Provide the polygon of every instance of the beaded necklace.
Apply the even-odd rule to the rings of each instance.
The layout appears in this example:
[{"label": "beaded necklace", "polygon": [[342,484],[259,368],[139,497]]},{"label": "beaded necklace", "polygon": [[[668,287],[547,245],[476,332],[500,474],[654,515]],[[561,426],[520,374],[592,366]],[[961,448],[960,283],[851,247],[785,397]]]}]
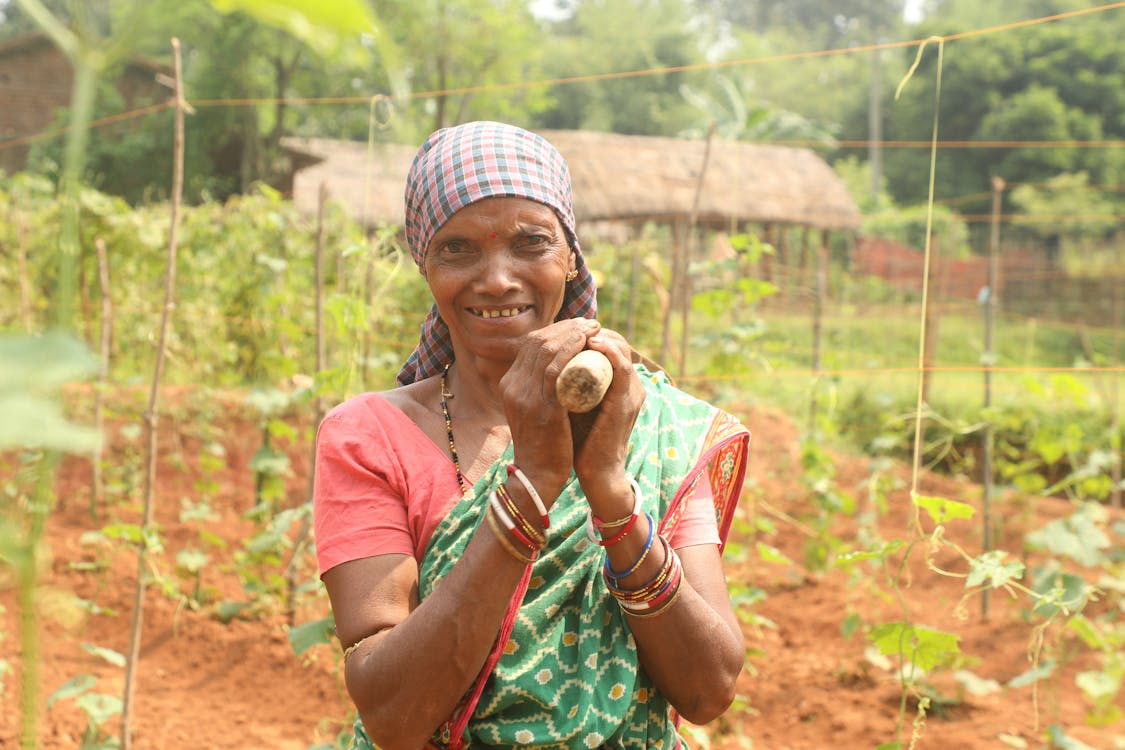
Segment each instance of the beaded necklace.
[{"label": "beaded necklace", "polygon": [[452,398],[454,394],[447,391],[447,374],[452,362],[444,366],[440,382],[440,403],[445,422],[450,453],[456,471],[459,487],[463,495],[468,491],[460,465],[452,428],[452,424],[446,398]]}]

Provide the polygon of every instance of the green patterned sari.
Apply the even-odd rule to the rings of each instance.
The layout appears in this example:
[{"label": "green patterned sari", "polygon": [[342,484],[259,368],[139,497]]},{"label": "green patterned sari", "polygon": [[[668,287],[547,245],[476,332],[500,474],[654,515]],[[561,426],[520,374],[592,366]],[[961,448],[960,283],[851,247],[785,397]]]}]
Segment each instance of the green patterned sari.
[{"label": "green patterned sari", "polygon": [[[432,747],[673,748],[682,745],[674,712],[639,665],[636,645],[625,618],[602,578],[603,551],[584,532],[587,505],[573,473],[551,511],[549,544],[523,578],[489,661],[453,716],[433,735]],[[682,501],[706,470],[713,490],[720,537],[725,540],[745,472],[749,434],[734,418],[674,388],[663,374],[653,374],[637,365],[648,394],[632,435],[626,469],[640,485],[645,510],[660,520],[659,530],[667,536],[681,515]],[[512,460],[512,446],[436,528],[419,571],[419,597],[428,597],[459,559],[486,513],[489,492],[505,479],[505,468]]]}]

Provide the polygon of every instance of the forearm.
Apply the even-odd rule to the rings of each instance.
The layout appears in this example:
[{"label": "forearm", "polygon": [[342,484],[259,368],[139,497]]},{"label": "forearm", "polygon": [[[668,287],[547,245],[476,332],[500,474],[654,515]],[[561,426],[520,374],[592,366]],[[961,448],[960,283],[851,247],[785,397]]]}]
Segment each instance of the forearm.
[{"label": "forearm", "polygon": [[400,748],[418,750],[449,715],[481,670],[494,643],[510,601],[525,568],[500,546],[488,527],[483,523],[459,560],[437,589],[400,623],[363,642],[348,659],[345,673],[348,690],[369,734],[379,747],[389,750]]},{"label": "forearm", "polygon": [[[683,570],[674,599],[660,605],[655,616],[624,615],[636,639],[643,666],[661,691],[684,717],[702,724],[723,712],[733,699],[735,684],[745,659],[745,648],[741,630],[731,610],[717,550],[704,546],[684,549],[681,564]],[[636,590],[659,578],[670,561],[671,549],[655,532],[655,519],[647,515],[618,531],[602,528],[601,537],[616,585],[623,593]],[[617,509],[611,517],[624,518],[621,492],[614,497],[599,496],[598,501],[602,508],[615,501]]]},{"label": "forearm", "polygon": [[683,717],[694,723],[702,724],[712,720],[725,711],[733,700],[737,680],[745,661],[745,646],[741,633],[684,579],[677,601],[666,611],[653,618],[624,616],[636,640],[641,664],[661,693]]}]

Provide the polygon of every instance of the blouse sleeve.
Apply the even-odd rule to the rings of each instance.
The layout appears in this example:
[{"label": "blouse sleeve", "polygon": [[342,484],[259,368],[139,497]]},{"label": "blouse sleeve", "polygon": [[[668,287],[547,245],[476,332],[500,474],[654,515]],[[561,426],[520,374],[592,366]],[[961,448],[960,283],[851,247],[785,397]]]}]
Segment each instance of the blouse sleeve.
[{"label": "blouse sleeve", "polygon": [[327,416],[317,430],[314,493],[314,527],[318,564],[321,575],[342,562],[382,554],[414,554],[414,544],[403,494],[401,471],[394,465],[387,435],[374,415],[351,415],[347,403]]},{"label": "blouse sleeve", "polygon": [[682,516],[676,525],[668,541],[674,549],[697,545],[711,544],[720,545],[720,539],[713,500],[713,491],[706,470],[698,481],[692,494],[683,501],[687,503]]}]

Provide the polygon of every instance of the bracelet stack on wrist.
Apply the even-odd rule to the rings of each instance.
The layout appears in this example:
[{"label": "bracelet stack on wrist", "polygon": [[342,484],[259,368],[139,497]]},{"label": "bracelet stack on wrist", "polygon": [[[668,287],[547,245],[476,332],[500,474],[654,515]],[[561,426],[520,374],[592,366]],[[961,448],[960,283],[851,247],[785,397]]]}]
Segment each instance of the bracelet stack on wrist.
[{"label": "bracelet stack on wrist", "polygon": [[539,552],[546,547],[549,519],[545,505],[532,484],[518,467],[511,463],[507,471],[509,477],[515,476],[528,492],[540,515],[543,526],[542,530],[538,529],[520,509],[504,484],[500,484],[490,495],[488,508],[486,512],[488,522],[494,534],[508,553],[516,559],[525,564],[532,564],[537,558]]},{"label": "bracelet stack on wrist", "polygon": [[[661,568],[655,576],[640,587],[633,589],[624,589],[620,587],[619,580],[608,572],[608,565],[603,571],[603,575],[610,592],[615,598],[624,612],[628,615],[641,618],[654,617],[667,611],[675,602],[679,595],[683,576],[682,566],[678,556],[664,537],[658,536],[664,551],[665,558]],[[647,547],[642,554],[642,559],[649,552]]]},{"label": "bracelet stack on wrist", "polygon": [[[614,570],[607,554],[603,567],[603,577],[610,592],[627,615],[641,618],[654,617],[667,611],[675,602],[679,595],[683,574],[681,562],[668,541],[656,531],[657,524],[652,514],[644,513],[639,484],[631,477],[627,477],[634,494],[633,510],[628,517],[609,522],[600,521],[589,510],[587,515],[586,532],[590,540],[604,547],[616,544],[634,527],[642,514],[646,517],[649,527],[648,535],[644,546],[635,560],[622,571]],[[665,554],[660,570],[647,582],[636,588],[622,588],[622,581],[637,573],[653,549],[657,538]]]}]

